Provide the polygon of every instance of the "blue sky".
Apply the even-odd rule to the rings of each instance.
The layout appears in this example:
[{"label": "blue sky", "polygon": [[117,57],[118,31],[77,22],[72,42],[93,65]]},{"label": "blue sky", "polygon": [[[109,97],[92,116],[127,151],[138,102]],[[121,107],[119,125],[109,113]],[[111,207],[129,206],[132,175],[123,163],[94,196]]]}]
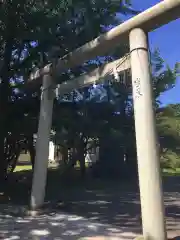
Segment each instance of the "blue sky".
[{"label": "blue sky", "polygon": [[[180,19],[179,19],[166,25],[154,31],[149,34],[150,46],[152,50],[157,47],[158,47],[164,60],[173,68],[176,62],[180,62]],[[180,77],[177,81],[176,86],[172,89],[163,94],[160,98],[160,102],[161,101],[164,106],[164,104],[175,103],[180,102]],[[142,11],[158,3],[163,0],[132,0],[133,8]]]}]

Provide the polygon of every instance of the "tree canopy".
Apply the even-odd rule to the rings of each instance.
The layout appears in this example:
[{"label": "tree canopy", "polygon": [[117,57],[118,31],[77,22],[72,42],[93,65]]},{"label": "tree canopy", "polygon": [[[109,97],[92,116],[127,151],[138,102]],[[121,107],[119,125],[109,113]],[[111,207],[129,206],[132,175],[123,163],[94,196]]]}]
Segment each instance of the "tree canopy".
[{"label": "tree canopy", "polygon": [[[122,21],[118,13],[126,15],[138,13],[132,7],[131,1],[95,0],[64,0],[60,1],[54,0],[39,1],[27,0],[10,0],[1,2],[0,7],[0,110],[0,153],[0,176],[4,176],[10,161],[16,159],[19,153],[19,142],[23,140],[29,149],[34,149],[32,137],[37,131],[40,97],[40,89],[38,85],[33,88],[26,88],[26,82],[30,72],[33,68],[38,68],[47,63],[53,61],[96,37]],[[127,165],[121,168],[121,172],[126,168],[136,164],[136,153],[133,114],[133,108],[130,75],[124,77],[122,81],[111,84],[109,82],[97,86],[74,91],[66,96],[62,97],[55,101],[53,121],[54,138],[57,144],[66,145],[67,148],[76,148],[80,153],[78,157],[84,165],[84,153],[87,146],[87,140],[91,138],[101,147],[100,162],[108,168],[110,152],[120,149],[114,155],[115,162],[110,165],[117,167],[119,155],[121,167],[123,163],[123,157],[127,155]],[[168,117],[168,125],[172,127],[171,131],[175,137],[174,121],[179,117],[172,115],[178,112],[175,106],[171,106],[167,109],[160,110],[159,96],[164,92],[174,87],[180,64],[176,64],[175,68],[171,69],[160,56],[160,52],[156,49],[151,55],[152,76],[155,108],[159,113],[158,118],[161,133],[165,127],[165,122]],[[129,45],[120,43],[119,47],[104,57],[98,57],[82,65],[62,73],[56,81],[60,83],[66,80],[79,76],[82,72],[86,72],[104,63],[120,57],[129,52]],[[110,141],[115,142],[114,149],[109,147],[109,153],[105,155],[105,149]],[[35,154],[31,151],[33,159]],[[12,155],[13,150],[16,156]],[[64,128],[66,133],[62,133]]]}]

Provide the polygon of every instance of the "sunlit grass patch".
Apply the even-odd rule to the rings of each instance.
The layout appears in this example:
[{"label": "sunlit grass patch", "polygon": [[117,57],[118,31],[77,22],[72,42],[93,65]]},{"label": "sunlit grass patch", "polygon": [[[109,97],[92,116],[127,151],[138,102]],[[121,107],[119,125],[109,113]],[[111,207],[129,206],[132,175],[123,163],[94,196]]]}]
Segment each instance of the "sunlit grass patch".
[{"label": "sunlit grass patch", "polygon": [[162,170],[163,174],[163,175],[168,176],[180,176],[180,168],[166,168]]},{"label": "sunlit grass patch", "polygon": [[32,170],[32,165],[17,165],[14,171],[15,172],[25,171],[29,171]]}]

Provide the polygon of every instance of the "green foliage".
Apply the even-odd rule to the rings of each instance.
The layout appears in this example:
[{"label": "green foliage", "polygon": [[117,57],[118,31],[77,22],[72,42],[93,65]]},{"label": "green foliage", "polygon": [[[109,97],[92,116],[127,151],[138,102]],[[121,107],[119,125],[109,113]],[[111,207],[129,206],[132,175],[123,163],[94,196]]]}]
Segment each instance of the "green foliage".
[{"label": "green foliage", "polygon": [[[0,76],[2,80],[0,87],[0,111],[4,113],[0,117],[0,154],[1,160],[3,159],[1,146],[7,136],[8,131],[18,139],[23,135],[23,137],[37,132],[37,125],[39,106],[39,101],[40,91],[36,89],[30,90],[25,89],[25,83],[31,70],[64,55],[105,32],[107,28],[120,23],[122,20],[116,17],[117,13],[126,14],[136,14],[137,12],[132,9],[130,0],[123,1],[103,0],[52,0],[40,0],[36,1],[32,0],[13,0],[8,1],[3,1],[0,6]],[[88,138],[97,139],[101,138],[106,130],[107,132],[106,139],[116,139],[119,144],[117,148],[121,147],[128,154],[132,150],[131,158],[135,157],[134,131],[131,87],[128,80],[127,82],[115,83],[110,86],[103,86],[107,94],[106,101],[98,103],[98,97],[90,101],[87,98],[88,93],[87,89],[82,90],[83,100],[78,104],[71,103],[69,104],[65,103],[63,108],[61,103],[55,102],[55,111],[53,123],[53,130],[55,130],[57,143],[71,147],[78,143],[86,142]],[[164,92],[174,87],[179,68],[178,63],[172,71],[161,57],[159,51],[156,49],[152,56],[153,87],[156,101],[162,92]],[[179,106],[173,106],[167,111],[172,117],[160,115],[159,125],[163,148],[173,149],[178,138],[176,124],[179,113]],[[103,58],[98,58],[74,69],[62,74],[58,81],[63,82],[68,78],[77,76],[102,63],[121,56],[128,51],[128,47],[126,43]],[[63,134],[62,128],[66,130]],[[113,114],[118,111],[120,114]],[[23,81],[19,79],[23,77]],[[113,90],[116,94],[112,94]]]},{"label": "green foliage", "polygon": [[180,167],[180,145],[179,147],[180,139],[180,104],[171,104],[159,110],[161,111],[157,114],[157,124],[159,135],[160,146],[161,152],[161,160],[162,166],[171,167],[173,168]]},{"label": "green foliage", "polygon": [[165,63],[165,62],[160,55],[160,53],[158,49],[155,49],[151,56],[151,60],[152,78],[153,82],[154,94],[155,99],[159,99],[157,98],[164,92],[174,87],[176,82],[177,76],[177,72],[176,68],[177,68],[175,65],[174,69],[171,69],[168,64]]},{"label": "green foliage", "polygon": [[180,62],[178,62],[177,64],[176,62],[175,69],[176,73],[179,78],[180,74]]},{"label": "green foliage", "polygon": [[175,169],[180,167],[180,155],[176,155],[178,154],[173,151],[164,149],[164,151],[161,155],[161,160],[160,158],[161,164],[161,166],[164,168],[170,168]]},{"label": "green foliage", "polygon": [[[7,137],[7,133],[10,132],[17,135],[22,134],[27,134],[28,128],[28,134],[32,134],[37,131],[38,103],[40,91],[25,89],[24,85],[32,68],[36,67],[40,67],[44,64],[71,51],[104,32],[106,27],[119,23],[116,17],[116,13],[122,11],[124,13],[132,11],[127,7],[131,5],[127,1],[125,7],[122,1],[114,2],[110,0],[97,0],[93,1],[89,0],[84,1],[82,0],[65,0],[61,1],[53,0],[40,0],[36,1],[32,0],[19,1],[15,0],[3,1],[0,6],[0,75],[1,79],[0,90],[0,111],[4,113],[0,118],[0,152],[1,164],[6,157],[4,154],[4,141]],[[83,69],[80,67],[72,70],[71,75],[77,76],[83,71],[87,71],[87,67]],[[65,74],[59,81],[67,80],[68,74]],[[54,53],[53,48],[57,49],[57,45],[59,50]],[[14,89],[19,90],[14,93]],[[3,172],[4,167],[0,168]],[[19,79],[23,77],[23,81]]]},{"label": "green foliage", "polygon": [[56,56],[62,56],[97,36],[105,30],[105,27],[119,23],[116,17],[116,13],[123,11],[125,14],[129,7],[130,3],[126,3],[126,7],[124,7],[123,1],[99,0],[92,1],[88,0],[85,1],[81,0],[71,1],[73,0],[56,1],[58,0],[48,1],[39,0],[37,1],[30,0],[20,1],[15,0],[13,1],[2,1],[0,8],[0,31],[1,35],[0,46],[0,56],[3,61],[5,52],[4,51],[7,44],[11,54],[11,68],[9,72],[9,76],[14,77],[14,75],[29,74],[29,71],[34,65],[39,66],[40,57],[40,53],[46,53],[45,62],[51,60],[51,51],[53,46],[58,46],[58,52]]}]

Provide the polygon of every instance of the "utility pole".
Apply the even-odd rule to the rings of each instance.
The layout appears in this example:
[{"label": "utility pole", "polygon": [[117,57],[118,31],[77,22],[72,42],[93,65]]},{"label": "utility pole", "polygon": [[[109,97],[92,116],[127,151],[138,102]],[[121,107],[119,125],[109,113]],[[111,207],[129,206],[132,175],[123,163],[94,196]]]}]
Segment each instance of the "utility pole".
[{"label": "utility pole", "polygon": [[129,37],[130,43],[131,59],[132,81],[133,93],[135,125],[136,135],[137,155],[138,161],[139,181],[141,205],[143,231],[144,239],[149,240],[167,240],[165,225],[163,197],[160,166],[160,161],[157,142],[155,117],[153,109],[152,86],[148,49],[147,35],[141,28],[136,28],[131,31]]}]

